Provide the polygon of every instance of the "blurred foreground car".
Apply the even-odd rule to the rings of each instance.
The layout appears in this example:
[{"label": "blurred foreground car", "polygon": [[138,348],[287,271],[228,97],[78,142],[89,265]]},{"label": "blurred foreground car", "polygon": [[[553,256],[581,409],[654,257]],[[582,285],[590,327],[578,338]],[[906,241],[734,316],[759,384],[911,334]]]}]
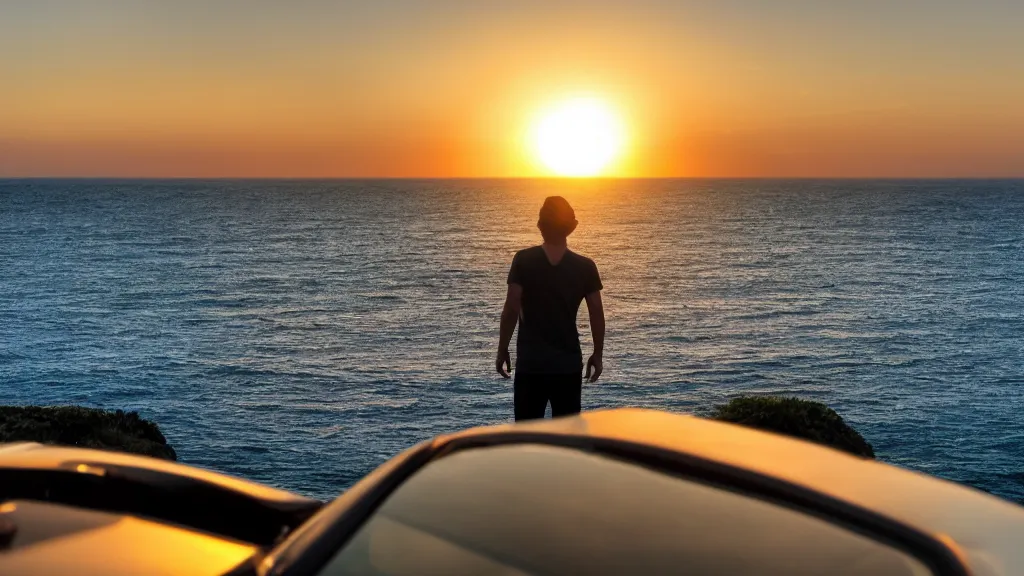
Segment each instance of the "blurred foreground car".
[{"label": "blurred foreground car", "polygon": [[422,443],[391,459],[328,505],[263,486],[173,463],[120,454],[23,444],[0,447],[0,574],[231,574],[235,575],[680,574],[882,574],[905,575],[1024,574],[1024,508],[972,489],[786,437],[687,416],[633,409],[590,412],[578,417],[475,429]]}]

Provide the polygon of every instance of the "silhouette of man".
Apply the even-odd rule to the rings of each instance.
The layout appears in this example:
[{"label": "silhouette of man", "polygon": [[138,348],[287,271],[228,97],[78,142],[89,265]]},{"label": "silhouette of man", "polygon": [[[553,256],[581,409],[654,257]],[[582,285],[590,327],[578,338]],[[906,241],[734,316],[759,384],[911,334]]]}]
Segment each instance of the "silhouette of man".
[{"label": "silhouette of man", "polygon": [[496,361],[496,370],[507,379],[512,368],[508,347],[518,322],[519,326],[514,386],[514,420],[541,419],[550,400],[553,417],[576,414],[581,411],[582,371],[582,354],[576,323],[577,310],[584,298],[587,302],[595,350],[587,362],[585,378],[594,383],[601,376],[605,323],[600,291],[603,287],[595,263],[590,259],[570,251],[567,246],[567,238],[578,226],[574,211],[563,197],[553,196],[546,199],[540,211],[538,224],[543,240],[543,245],[521,250],[515,255],[509,271],[507,296],[501,316],[499,344]]}]

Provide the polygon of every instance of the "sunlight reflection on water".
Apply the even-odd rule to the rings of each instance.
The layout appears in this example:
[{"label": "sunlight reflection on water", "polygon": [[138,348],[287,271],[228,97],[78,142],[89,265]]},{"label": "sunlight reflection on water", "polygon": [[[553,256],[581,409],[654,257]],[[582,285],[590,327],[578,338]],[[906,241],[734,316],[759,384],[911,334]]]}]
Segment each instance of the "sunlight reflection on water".
[{"label": "sunlight reflection on water", "polygon": [[[1024,184],[1019,182],[720,181],[462,181],[190,182],[0,181],[0,400],[6,403],[76,403],[137,410],[159,422],[183,460],[325,498],[331,497],[388,457],[432,435],[510,419],[511,388],[490,372],[507,267],[515,250],[536,243],[535,216],[544,195],[562,193],[574,204],[581,224],[571,247],[597,260],[603,277],[609,330],[603,381],[585,390],[585,408],[635,405],[697,412],[743,392],[793,394],[825,401],[851,421],[886,460],[1022,498],[1020,433],[1024,353],[1024,258],[1019,214],[1024,213]],[[586,350],[590,345],[585,310],[578,316]]]}]

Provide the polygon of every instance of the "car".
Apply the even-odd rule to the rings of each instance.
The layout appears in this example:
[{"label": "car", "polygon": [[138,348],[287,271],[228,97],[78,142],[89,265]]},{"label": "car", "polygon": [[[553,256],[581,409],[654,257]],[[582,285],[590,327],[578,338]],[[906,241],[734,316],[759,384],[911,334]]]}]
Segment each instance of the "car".
[{"label": "car", "polygon": [[212,472],[142,457],[23,443],[0,449],[0,533],[0,574],[229,574],[234,576],[496,574],[834,574],[967,575],[1024,574],[1024,507],[963,486],[799,440],[721,422],[651,410],[617,409],[587,412],[578,416],[477,428],[423,442],[394,457],[328,504]]},{"label": "car", "polygon": [[65,574],[220,574],[229,572],[272,547],[286,534],[300,526],[323,506],[321,502],[232,477],[153,458],[110,452],[26,443],[0,445],[0,574],[7,576]]}]

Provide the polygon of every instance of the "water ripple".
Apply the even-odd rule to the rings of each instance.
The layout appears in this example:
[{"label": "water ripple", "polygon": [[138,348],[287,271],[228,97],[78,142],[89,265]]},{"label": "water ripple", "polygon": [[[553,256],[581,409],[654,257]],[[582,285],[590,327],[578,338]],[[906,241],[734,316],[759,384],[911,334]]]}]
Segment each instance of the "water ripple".
[{"label": "water ripple", "polygon": [[[1024,500],[1023,412],[1024,388],[1024,262],[1019,217],[1024,211],[1024,183],[1017,181],[460,181],[114,181],[0,181],[0,403],[75,403],[137,410],[160,424],[184,461],[329,499],[386,459],[417,441],[466,427],[509,420],[512,389],[490,370],[508,263],[515,250],[536,242],[536,210],[545,194],[567,195],[582,222],[573,246],[598,261],[604,280],[609,329],[604,381],[586,389],[585,407],[640,406],[699,413],[739,393],[791,394],[828,402],[865,434],[882,459]],[[588,348],[586,312],[578,320]]]}]

